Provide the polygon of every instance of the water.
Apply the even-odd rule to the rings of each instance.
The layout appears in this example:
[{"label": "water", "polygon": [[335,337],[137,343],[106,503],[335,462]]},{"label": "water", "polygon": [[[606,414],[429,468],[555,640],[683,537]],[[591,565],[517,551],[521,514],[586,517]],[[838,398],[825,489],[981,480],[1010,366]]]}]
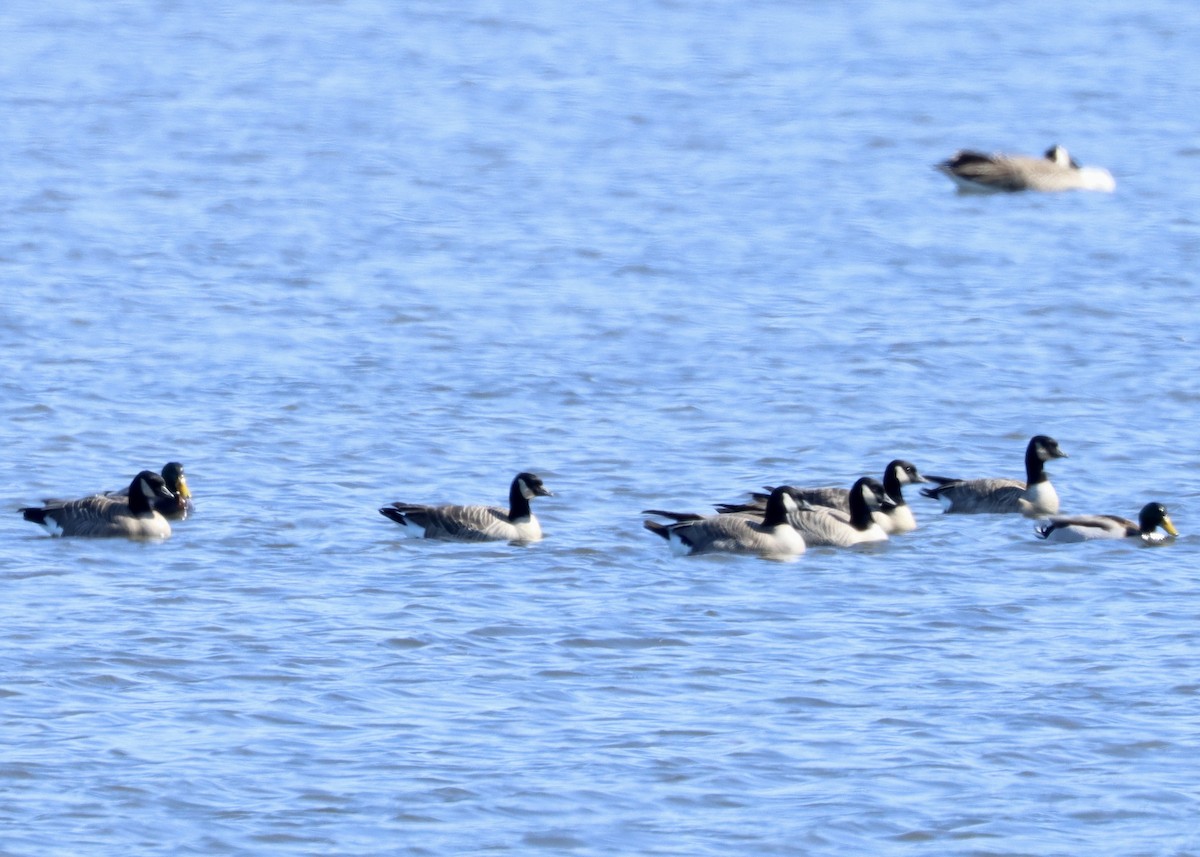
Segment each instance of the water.
[{"label": "water", "polygon": [[[0,636],[0,851],[6,854],[1038,854],[1199,854],[1197,658],[1197,316],[1190,297],[1200,254],[1194,129],[1200,13],[1174,3],[1041,4],[753,3],[304,3],[17,3],[0,9],[3,133],[0,344],[5,618]],[[913,495],[921,529],[875,550],[816,550],[788,565],[735,558],[676,559],[640,525],[643,507],[701,510],[767,483],[845,484],[899,456],[934,474],[1019,476],[1026,439],[1051,433],[1071,456],[1049,468],[1066,510],[1132,514],[1151,498],[1166,502],[1184,536],[1168,548],[1041,545],[1024,519],[944,517]],[[162,545],[50,540],[15,512],[38,498],[114,487],[173,458],[186,463],[199,512]],[[548,539],[530,548],[403,543],[376,508],[389,500],[502,501],[513,473],[534,469],[558,496],[537,502]],[[1115,195],[962,197],[929,166],[961,146],[1037,153],[1055,141],[1116,175]]]}]

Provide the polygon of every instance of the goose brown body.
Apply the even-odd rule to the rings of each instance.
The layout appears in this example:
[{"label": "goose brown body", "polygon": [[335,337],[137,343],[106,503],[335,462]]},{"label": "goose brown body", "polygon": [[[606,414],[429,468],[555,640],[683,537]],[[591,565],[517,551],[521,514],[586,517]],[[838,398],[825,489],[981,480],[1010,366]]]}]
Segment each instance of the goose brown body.
[{"label": "goose brown body", "polygon": [[945,513],[964,514],[997,513],[1016,513],[1039,519],[1059,512],[1059,498],[1044,469],[1045,462],[1052,459],[1068,457],[1053,438],[1043,435],[1033,436],[1027,445],[1025,456],[1026,482],[1004,478],[961,479],[929,475],[928,481],[937,483],[936,487],[921,490],[922,495],[940,501]]},{"label": "goose brown body", "polygon": [[530,506],[530,500],[538,496],[552,496],[537,475],[523,471],[515,477],[510,486],[508,509],[489,505],[423,504],[395,502],[379,509],[380,513],[401,526],[406,536],[449,541],[478,542],[492,541],[531,542],[542,539],[542,529]]},{"label": "goose brown body", "polygon": [[[909,461],[897,459],[888,463],[884,471],[882,483],[883,496],[879,505],[871,512],[875,521],[889,535],[911,532],[917,528],[915,516],[903,495],[903,485],[929,482]],[[798,499],[812,506],[834,509],[848,514],[851,510],[850,500],[852,489],[833,486],[808,488],[799,487],[794,490]],[[719,504],[715,507],[721,512],[762,511],[767,495],[755,492],[750,503],[736,504]]]},{"label": "goose brown body", "polygon": [[[877,519],[886,496],[882,483],[870,477],[862,477],[846,492],[847,509],[812,504],[808,499],[828,496],[825,492],[839,489],[792,489],[799,502],[798,508],[789,514],[789,520],[809,547],[822,546],[846,547],[867,542],[886,541],[889,535]],[[758,494],[753,502],[744,504],[717,504],[720,515],[760,517],[765,513]]]},{"label": "goose brown body", "polygon": [[174,497],[160,474],[142,470],[132,481],[124,497],[98,494],[73,500],[51,500],[38,507],[26,507],[21,509],[24,519],[40,525],[54,536],[103,537],[124,537],[132,539],[162,539],[171,536],[170,522],[153,506],[156,502]]},{"label": "goose brown body", "polygon": [[668,541],[674,553],[681,555],[716,553],[750,554],[772,558],[789,558],[804,553],[807,544],[792,524],[792,515],[800,508],[791,487],[781,486],[772,491],[761,513],[705,515],[648,510],[643,513],[674,519],[667,524],[651,520],[644,521],[644,528]]},{"label": "goose brown body", "polygon": [[988,154],[970,150],[960,150],[950,158],[935,165],[936,169],[951,179],[961,191],[982,193],[995,192],[1084,190],[1110,192],[1115,189],[1115,180],[1107,170],[1097,167],[1083,167],[1072,159],[1065,148],[1055,144],[1040,158],[1020,155]]}]

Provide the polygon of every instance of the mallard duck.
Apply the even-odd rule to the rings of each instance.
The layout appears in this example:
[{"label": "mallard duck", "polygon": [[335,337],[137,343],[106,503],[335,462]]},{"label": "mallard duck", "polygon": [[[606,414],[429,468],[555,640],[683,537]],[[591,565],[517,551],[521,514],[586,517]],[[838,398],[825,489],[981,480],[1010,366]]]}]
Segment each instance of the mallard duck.
[{"label": "mallard duck", "polygon": [[508,509],[484,505],[432,505],[395,502],[379,509],[380,513],[401,526],[406,536],[451,541],[474,542],[488,541],[533,542],[543,538],[540,523],[531,510],[530,502],[534,497],[554,495],[544,487],[542,479],[533,473],[521,472],[513,480],[510,487]]},{"label": "mallard duck", "polygon": [[1072,159],[1065,148],[1056,144],[1048,149],[1042,158],[999,154],[987,154],[962,149],[947,160],[935,165],[936,169],[953,180],[961,191],[990,192],[1085,190],[1111,192],[1115,189],[1115,181],[1109,171],[1099,167],[1082,167]]},{"label": "mallard duck", "polygon": [[[176,462],[168,462],[162,469],[161,473],[166,485],[173,495],[170,499],[158,499],[155,504],[155,509],[169,520],[184,520],[194,512],[192,496],[185,477],[183,464]],[[120,499],[128,497],[127,490],[108,492],[108,496]]]},{"label": "mallard duck", "polygon": [[920,494],[941,501],[945,513],[1019,513],[1028,517],[1041,518],[1056,514],[1059,509],[1059,498],[1044,469],[1045,462],[1051,459],[1068,457],[1053,438],[1042,435],[1032,437],[1027,446],[1025,456],[1026,482],[1003,478],[990,478],[965,480],[930,475],[927,480],[938,484],[936,488],[922,489]]},{"label": "mallard duck", "polygon": [[[1132,538],[1147,542],[1159,542],[1179,535],[1162,503],[1152,502],[1146,504],[1140,511],[1137,523],[1123,517],[1112,515],[1052,516],[1048,520],[1035,526],[1035,533],[1039,538],[1056,542],[1078,542],[1096,539],[1111,539]],[[1161,525],[1166,534],[1156,532]]]},{"label": "mallard duck", "polygon": [[791,515],[801,507],[789,486],[780,486],[771,492],[760,514],[705,515],[646,510],[642,513],[672,518],[674,523],[665,524],[651,520],[644,521],[645,528],[668,541],[673,552],[680,556],[720,552],[739,554],[752,554],[770,558],[791,558],[803,553],[806,548],[805,542],[791,523]]},{"label": "mallard duck", "polygon": [[38,524],[55,536],[106,537],[125,537],[133,539],[163,539],[171,536],[171,527],[165,517],[155,509],[154,503],[171,499],[172,494],[162,476],[151,471],[141,471],[132,481],[124,497],[98,494],[74,500],[51,500],[38,507],[21,508],[24,519]]}]

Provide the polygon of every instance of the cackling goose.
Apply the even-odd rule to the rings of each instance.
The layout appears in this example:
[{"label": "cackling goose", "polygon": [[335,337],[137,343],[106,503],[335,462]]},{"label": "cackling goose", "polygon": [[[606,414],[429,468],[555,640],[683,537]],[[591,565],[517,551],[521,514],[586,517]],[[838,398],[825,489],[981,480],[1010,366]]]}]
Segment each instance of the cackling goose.
[{"label": "cackling goose", "polygon": [[718,552],[755,555],[779,559],[794,557],[804,552],[807,546],[790,521],[800,506],[789,486],[780,486],[771,492],[760,515],[744,515],[734,514],[704,515],[647,510],[642,513],[674,518],[674,523],[665,524],[650,520],[644,522],[645,528],[667,540],[676,555],[692,555]]},{"label": "cackling goose", "polygon": [[521,472],[512,480],[509,495],[509,508],[481,505],[431,505],[395,502],[379,509],[380,513],[401,526],[405,534],[411,537],[465,542],[504,541],[523,543],[538,541],[543,537],[540,523],[530,508],[530,499],[540,496],[554,496],[544,486],[541,478],[532,473]]},{"label": "cackling goose", "polygon": [[809,546],[826,546],[845,547],[864,543],[888,540],[888,534],[876,519],[875,512],[888,501],[882,483],[871,477],[861,477],[849,490],[847,499],[848,511],[824,506],[811,506],[796,513],[793,517],[794,524]]},{"label": "cackling goose", "polygon": [[125,537],[133,539],[163,539],[171,536],[171,527],[165,517],[155,509],[154,503],[171,499],[172,495],[161,475],[142,470],[132,481],[124,497],[99,494],[75,500],[51,500],[38,507],[21,508],[24,519],[39,524],[54,536],[109,537]]},{"label": "cackling goose", "polygon": [[1042,158],[997,154],[992,155],[964,150],[957,152],[947,160],[935,165],[936,169],[954,181],[961,192],[1010,192],[1026,190],[1043,191],[1083,190],[1111,192],[1115,189],[1115,181],[1109,171],[1099,167],[1082,167],[1071,158],[1064,147],[1056,145],[1048,149]]},{"label": "cackling goose", "polygon": [[[910,532],[916,529],[917,525],[914,515],[903,494],[903,485],[929,482],[910,462],[898,459],[889,462],[884,471],[882,483],[884,495],[881,506],[873,511],[874,520],[890,535]],[[850,511],[850,489],[838,487],[820,487],[816,488],[796,488],[796,496],[814,506],[828,507],[846,512]],[[761,510],[767,494],[753,493],[751,504],[719,504],[715,507],[721,512],[734,512],[755,509]]]},{"label": "cackling goose", "polygon": [[1003,478],[989,478],[965,480],[930,475],[927,480],[937,483],[937,488],[921,489],[921,495],[941,501],[945,513],[1020,513],[1028,517],[1040,518],[1055,514],[1059,511],[1059,499],[1044,469],[1044,463],[1050,459],[1068,457],[1053,438],[1039,434],[1029,441],[1025,455],[1026,482]]}]

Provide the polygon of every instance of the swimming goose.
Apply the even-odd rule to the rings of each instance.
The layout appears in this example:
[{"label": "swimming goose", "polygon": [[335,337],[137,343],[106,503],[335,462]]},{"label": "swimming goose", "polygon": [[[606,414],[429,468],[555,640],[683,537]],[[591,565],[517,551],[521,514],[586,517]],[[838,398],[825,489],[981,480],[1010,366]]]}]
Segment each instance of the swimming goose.
[{"label": "swimming goose", "polygon": [[849,490],[847,499],[848,511],[822,506],[811,506],[796,513],[792,519],[795,526],[809,546],[827,546],[844,547],[865,543],[889,540],[887,532],[876,520],[874,514],[886,501],[886,494],[882,483],[871,477],[861,477]]},{"label": "swimming goose", "polygon": [[512,480],[509,495],[509,508],[481,505],[431,505],[394,502],[378,510],[381,514],[401,525],[406,536],[418,538],[471,542],[488,541],[533,542],[543,538],[540,523],[531,510],[530,500],[539,496],[554,496],[544,486],[541,478],[532,473],[521,472]]},{"label": "swimming goose", "polygon": [[[162,469],[161,474],[167,487],[174,495],[170,498],[158,499],[155,503],[155,509],[169,520],[184,520],[195,511],[191,493],[186,481],[183,464],[176,462],[168,462]],[[127,490],[116,491],[107,492],[106,496],[118,499],[128,498]]]},{"label": "swimming goose", "polygon": [[98,494],[75,500],[53,500],[45,502],[41,507],[28,507],[20,509],[25,520],[39,524],[53,536],[112,537],[125,537],[133,539],[164,539],[171,535],[170,523],[153,507],[156,502],[171,499],[171,493],[162,477],[150,471],[142,471],[132,480],[125,497]]},{"label": "swimming goose", "polygon": [[917,523],[914,515],[903,494],[903,485],[927,483],[928,479],[919,473],[915,465],[905,460],[892,460],[885,469],[882,483],[885,495],[883,507],[876,515],[877,521],[881,515],[885,519],[880,522],[886,532],[890,534],[900,534],[910,532],[917,528]]},{"label": "swimming goose", "polygon": [[944,513],[1020,513],[1028,517],[1039,518],[1055,514],[1059,511],[1059,499],[1044,470],[1044,463],[1050,459],[1068,457],[1053,438],[1039,434],[1029,441],[1025,455],[1026,482],[1002,478],[991,478],[964,480],[929,475],[928,480],[939,484],[937,488],[921,489],[921,495],[941,501]]},{"label": "swimming goose", "polygon": [[[1034,527],[1037,537],[1050,541],[1067,543],[1098,539],[1137,538],[1144,542],[1161,542],[1179,535],[1162,503],[1153,502],[1147,504],[1140,510],[1138,523],[1115,515],[1054,516]],[[1160,525],[1167,535],[1156,532]]]},{"label": "swimming goose", "polygon": [[1042,158],[998,154],[990,155],[974,151],[960,150],[947,160],[935,165],[936,169],[954,181],[960,191],[986,192],[1019,191],[1025,190],[1046,191],[1083,190],[1111,192],[1115,189],[1115,181],[1109,171],[1099,167],[1081,167],[1061,145],[1055,145],[1048,149]]},{"label": "swimming goose", "polygon": [[676,555],[691,555],[720,552],[740,554],[752,554],[770,558],[787,558],[802,554],[806,548],[805,542],[790,522],[790,516],[800,508],[789,486],[780,486],[772,491],[760,516],[731,514],[705,515],[647,510],[642,513],[672,518],[676,522],[667,524],[650,520],[644,522],[645,528],[667,540]]},{"label": "swimming goose", "polygon": [[[886,529],[878,521],[877,514],[882,506],[888,503],[883,486],[879,481],[869,477],[862,477],[847,492],[848,511],[827,506],[815,505],[805,499],[805,493],[814,492],[815,497],[830,489],[794,489],[794,496],[801,500],[799,508],[788,517],[793,526],[803,537],[808,546],[834,546],[843,547],[861,543],[888,540]],[[752,502],[743,504],[717,504],[720,515],[759,517],[764,513],[757,494]]]},{"label": "swimming goose", "polygon": [[[882,487],[884,495],[880,507],[873,510],[874,520],[890,535],[910,532],[916,529],[917,525],[914,515],[903,495],[903,485],[929,482],[912,463],[902,460],[893,460],[886,466],[883,476]],[[796,488],[797,496],[811,505],[827,507],[849,512],[851,490],[839,487],[821,487],[817,488]],[[735,512],[754,508],[761,509],[767,495],[753,492],[751,504],[719,504],[716,508],[723,512]]]}]

